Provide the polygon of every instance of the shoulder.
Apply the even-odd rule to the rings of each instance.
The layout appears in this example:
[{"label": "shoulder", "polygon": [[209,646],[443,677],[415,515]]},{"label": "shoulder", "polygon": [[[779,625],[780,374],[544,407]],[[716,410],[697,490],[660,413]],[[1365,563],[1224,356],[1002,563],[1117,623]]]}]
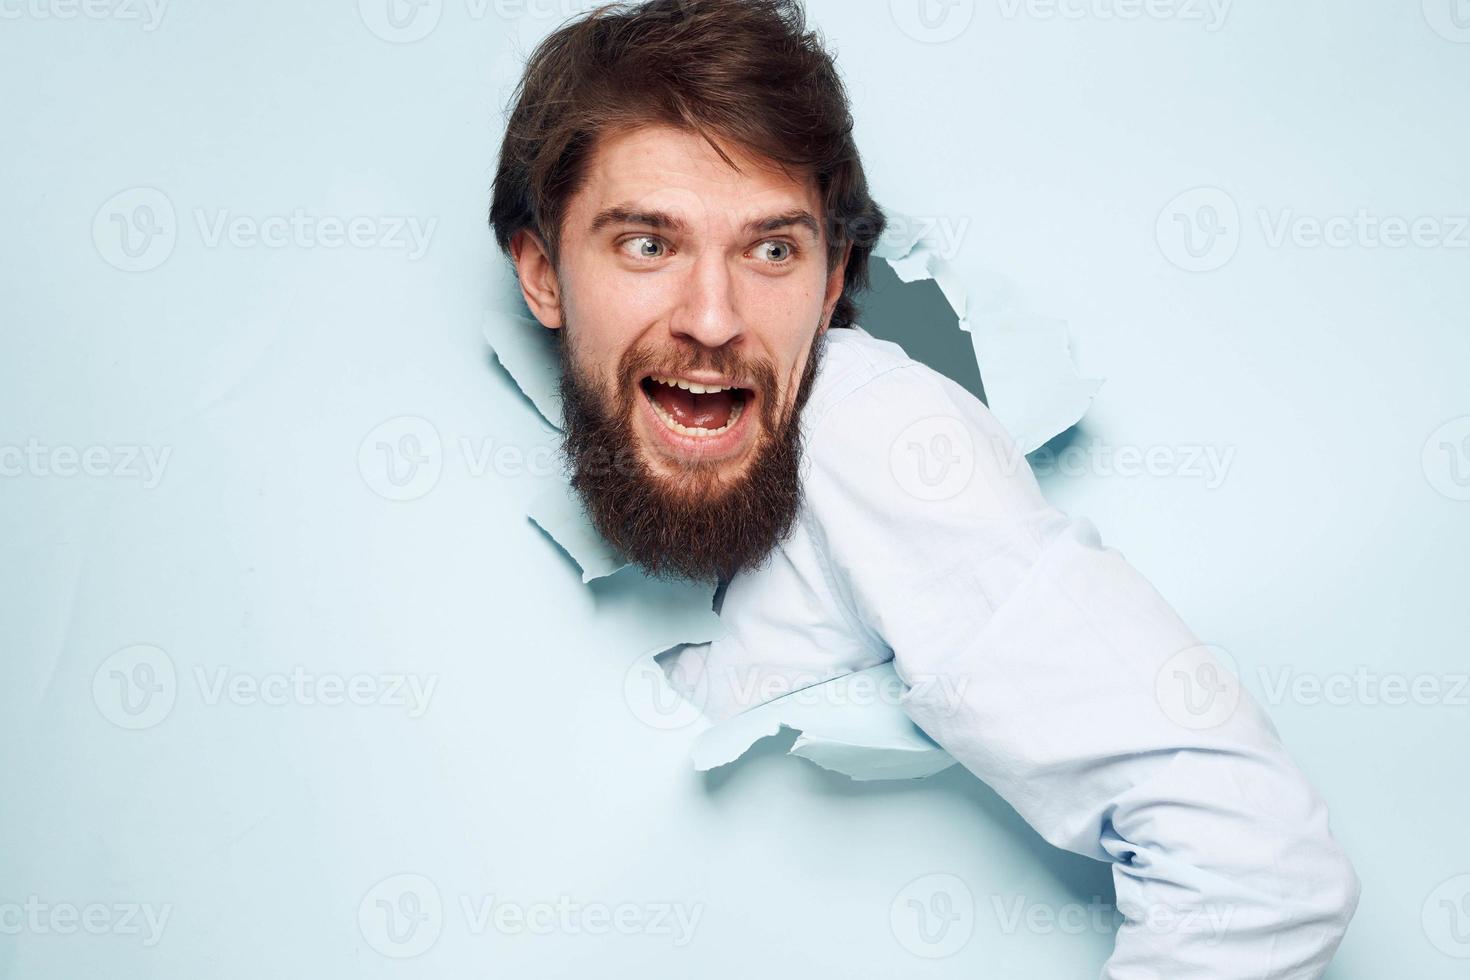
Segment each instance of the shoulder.
[{"label": "shoulder", "polygon": [[1045,506],[1023,454],[986,405],[958,383],[910,356],[897,344],[874,337],[858,328],[830,329],[825,352],[802,421],[811,488],[819,503],[824,488],[848,496],[858,492],[888,510],[914,506],[930,511],[960,508],[985,519],[1022,516]]},{"label": "shoulder", "polygon": [[834,404],[886,374],[914,367],[925,367],[912,358],[897,344],[877,338],[855,325],[827,330],[824,336],[824,350],[803,417],[805,428],[814,427]]}]

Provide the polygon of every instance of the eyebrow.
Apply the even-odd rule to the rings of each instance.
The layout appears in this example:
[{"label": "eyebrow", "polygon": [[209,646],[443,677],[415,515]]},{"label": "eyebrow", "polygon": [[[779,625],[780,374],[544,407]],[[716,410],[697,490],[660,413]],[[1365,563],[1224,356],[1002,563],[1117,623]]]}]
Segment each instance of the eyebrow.
[{"label": "eyebrow", "polygon": [[[679,232],[687,232],[687,224],[667,211],[640,209],[626,205],[616,205],[604,209],[595,216],[590,227],[591,232],[595,233],[611,225],[633,225]],[[820,240],[820,226],[816,218],[804,208],[789,211],[748,222],[743,229],[749,233],[769,233],[792,227],[800,227],[806,229],[813,239]]]}]

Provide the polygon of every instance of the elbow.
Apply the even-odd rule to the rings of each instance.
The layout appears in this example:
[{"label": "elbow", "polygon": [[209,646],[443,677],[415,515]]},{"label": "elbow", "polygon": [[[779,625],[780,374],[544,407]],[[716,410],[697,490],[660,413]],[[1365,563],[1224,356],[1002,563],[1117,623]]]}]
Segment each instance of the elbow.
[{"label": "elbow", "polygon": [[1361,893],[1361,882],[1353,863],[1334,839],[1329,834],[1300,840],[1272,875],[1278,882],[1277,899],[1263,909],[1266,931],[1280,937],[1291,936],[1293,941],[1288,944],[1301,959],[1298,969],[1309,964],[1322,968],[1336,952],[1356,911]]},{"label": "elbow", "polygon": [[1334,843],[1328,850],[1320,872],[1320,895],[1319,904],[1324,926],[1331,932],[1334,949],[1341,940],[1356,911],[1361,893],[1361,881],[1351,861],[1343,850]]},{"label": "elbow", "polygon": [[1317,977],[1336,953],[1358,908],[1362,884],[1353,862],[1324,825],[1278,836],[1269,858],[1253,868],[1242,882],[1255,896],[1237,911],[1245,912],[1234,921],[1243,936],[1251,935],[1271,945],[1269,976]]}]

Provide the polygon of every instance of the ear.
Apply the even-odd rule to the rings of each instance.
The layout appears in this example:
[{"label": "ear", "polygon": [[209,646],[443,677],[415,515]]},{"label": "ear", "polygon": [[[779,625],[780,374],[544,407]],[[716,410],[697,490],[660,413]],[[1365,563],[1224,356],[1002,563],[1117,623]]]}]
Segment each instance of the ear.
[{"label": "ear", "polygon": [[542,325],[552,330],[563,326],[563,304],[555,269],[545,246],[538,235],[529,229],[522,229],[513,235],[510,244],[511,252],[521,290],[529,309]]},{"label": "ear", "polygon": [[851,243],[848,243],[844,248],[840,259],[828,275],[826,283],[821,331],[825,332],[830,326],[830,322],[836,305],[842,294],[846,270],[851,251]]}]

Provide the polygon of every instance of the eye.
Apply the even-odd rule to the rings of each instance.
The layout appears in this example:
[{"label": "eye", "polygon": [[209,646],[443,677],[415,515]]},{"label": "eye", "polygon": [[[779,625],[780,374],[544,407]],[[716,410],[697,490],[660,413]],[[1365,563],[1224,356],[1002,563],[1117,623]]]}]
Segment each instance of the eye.
[{"label": "eye", "polygon": [[643,235],[630,238],[620,243],[620,247],[631,256],[637,259],[650,260],[663,257],[668,251],[666,243],[654,236]]},{"label": "eye", "polygon": [[797,253],[796,247],[793,243],[782,240],[773,240],[764,242],[757,246],[757,253],[773,265],[783,265],[792,261]]}]

